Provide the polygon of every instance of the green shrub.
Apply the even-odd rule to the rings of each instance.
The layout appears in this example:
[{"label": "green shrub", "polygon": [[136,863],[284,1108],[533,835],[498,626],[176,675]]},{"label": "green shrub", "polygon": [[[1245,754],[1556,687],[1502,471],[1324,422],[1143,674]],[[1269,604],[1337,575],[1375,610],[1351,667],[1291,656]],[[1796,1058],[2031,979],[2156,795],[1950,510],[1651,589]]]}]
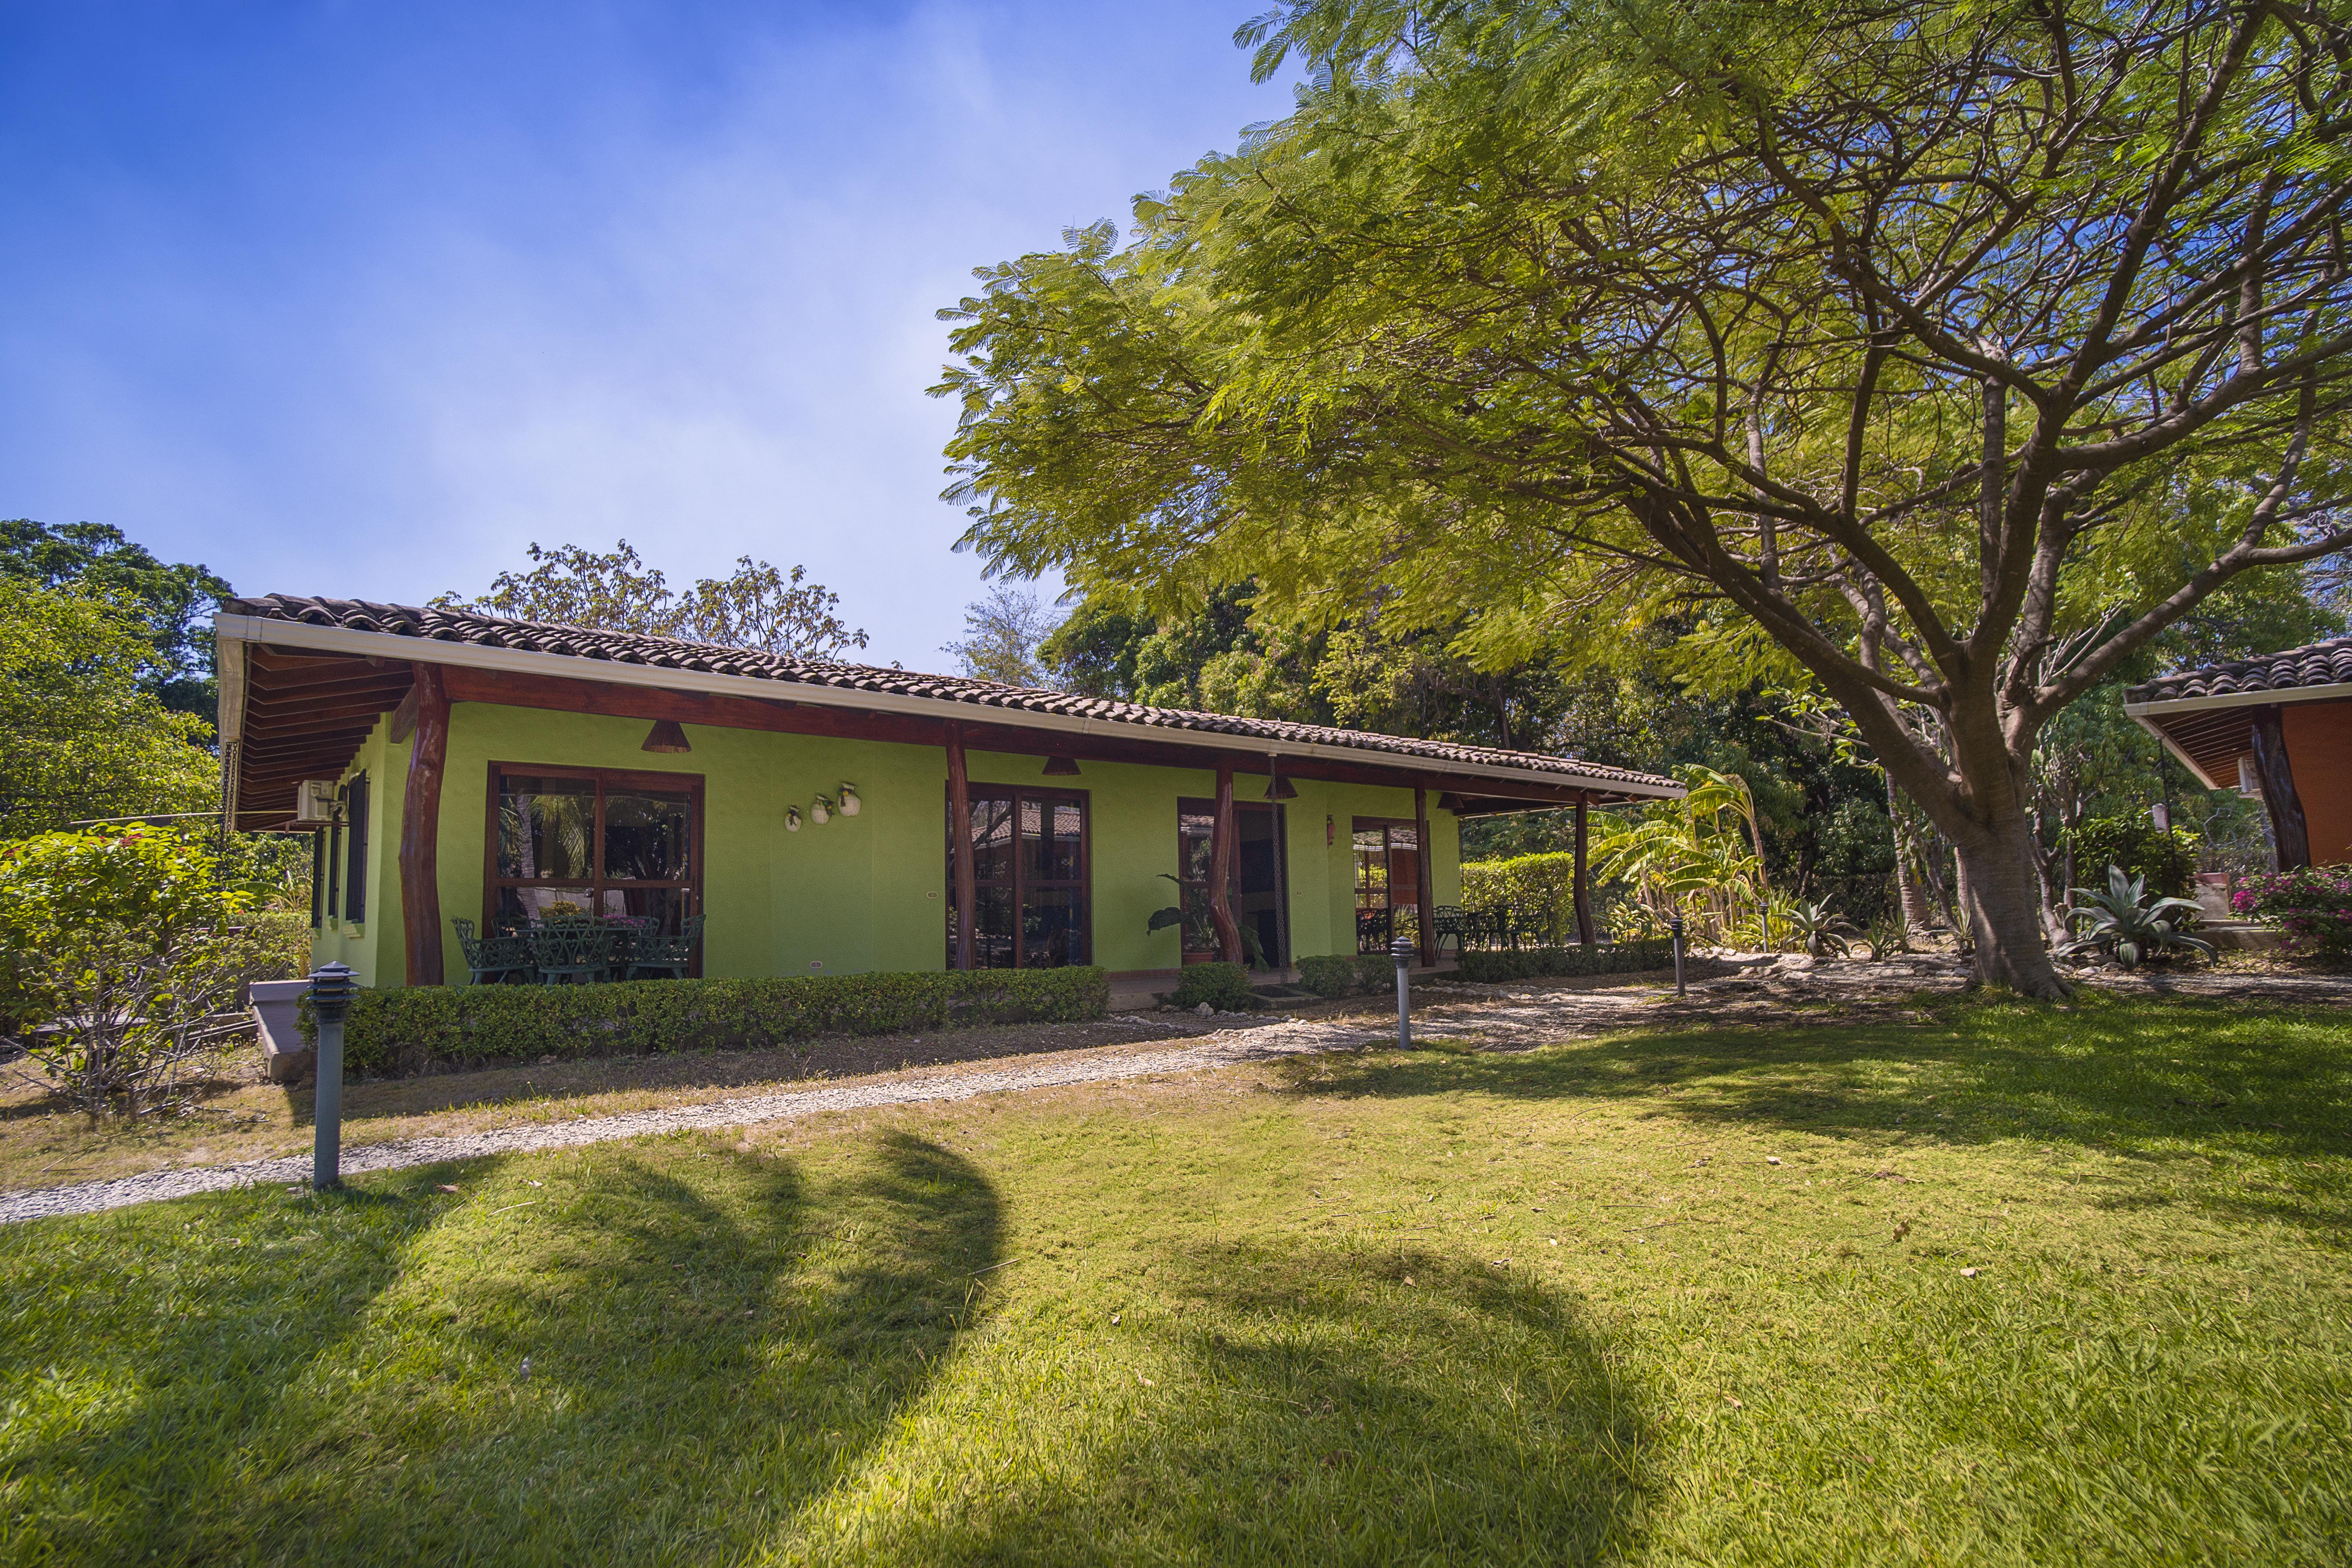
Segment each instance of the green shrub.
[{"label": "green shrub", "polygon": [[[588,985],[477,985],[362,990],[351,1011],[344,1034],[347,1071],[373,1076],[416,1073],[436,1066],[560,1057],[664,1053],[703,1048],[770,1048],[827,1034],[880,1034],[999,1023],[1083,1021],[1106,1016],[1109,998],[1108,976],[1100,967],[702,980],[652,980]],[[306,999],[299,1011],[303,1037],[313,1041],[316,1031]]]},{"label": "green shrub", "polygon": [[1297,963],[1300,986],[1315,994],[1329,999],[1345,996],[1359,989],[1357,955],[1351,954],[1301,956]]},{"label": "green shrub", "polygon": [[2161,897],[2190,897],[2193,893],[2200,838],[2187,828],[2159,829],[2144,815],[2089,819],[2063,833],[2063,847],[2074,855],[2076,879],[2089,884],[2102,880],[2110,865],[2143,880],[2147,891]]},{"label": "green shrub", "polygon": [[1245,1011],[1257,1005],[1245,969],[1238,963],[1213,962],[1186,966],[1171,998],[1176,1006],[1192,1009],[1205,1002],[1217,1011]]},{"label": "green shrub", "polygon": [[1365,993],[1391,991],[1394,984],[1394,960],[1385,952],[1363,954],[1340,954],[1302,957],[1297,961],[1300,986],[1328,999]]},{"label": "green shrub", "polygon": [[1672,945],[1666,939],[1647,939],[1626,942],[1494,952],[1472,951],[1462,955],[1459,977],[1473,982],[1499,982],[1535,977],[1587,975],[1633,973],[1672,966]]},{"label": "green shrub", "polygon": [[1573,931],[1574,855],[1567,852],[1547,852],[1498,859],[1465,861],[1460,868],[1462,905],[1465,910],[1511,910],[1543,921],[1555,932]]}]

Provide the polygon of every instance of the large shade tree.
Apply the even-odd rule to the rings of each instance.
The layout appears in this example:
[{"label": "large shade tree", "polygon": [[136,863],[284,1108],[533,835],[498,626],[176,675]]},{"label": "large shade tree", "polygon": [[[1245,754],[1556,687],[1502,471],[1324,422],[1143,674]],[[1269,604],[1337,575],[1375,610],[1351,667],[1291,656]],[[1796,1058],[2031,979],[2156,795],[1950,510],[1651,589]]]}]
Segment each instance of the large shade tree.
[{"label": "large shade tree", "polygon": [[1298,0],[1243,30],[1264,73],[1301,54],[1312,68],[1294,114],[1139,202],[1132,244],[1106,223],[982,274],[986,289],[954,310],[958,360],[939,390],[963,403],[950,454],[977,550],[1016,574],[1055,568],[1086,594],[1197,595],[1245,575],[1312,614],[1374,601],[1389,619],[1467,620],[1459,646],[1498,663],[1542,643],[1595,647],[1666,607],[1708,599],[1735,613],[1717,654],[1823,690],[1958,851],[1980,977],[2045,995],[2059,990],[2038,925],[2030,806],[2035,739],[2053,716],[2233,577],[2340,552],[2352,276],[2347,276],[2347,17],[2339,5],[2149,0],[1828,0],[1765,5],[1689,0]]}]

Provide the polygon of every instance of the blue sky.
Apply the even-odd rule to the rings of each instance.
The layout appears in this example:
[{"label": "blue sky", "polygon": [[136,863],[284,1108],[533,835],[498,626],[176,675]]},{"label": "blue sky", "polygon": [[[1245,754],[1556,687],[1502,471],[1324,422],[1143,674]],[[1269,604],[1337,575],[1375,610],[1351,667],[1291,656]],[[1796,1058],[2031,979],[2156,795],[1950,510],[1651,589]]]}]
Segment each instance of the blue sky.
[{"label": "blue sky", "polygon": [[962,519],[937,498],[952,406],[923,395],[946,356],[938,310],[969,290],[971,268],[1055,244],[1063,226],[1127,214],[1129,198],[1288,106],[1286,86],[1253,87],[1231,31],[1264,2],[862,5],[646,4],[6,4],[0,19],[0,515],[113,523],[169,559],[202,559],[245,590],[407,601],[483,584],[533,541],[604,545],[624,535],[675,579],[723,571],[741,552],[808,567],[875,637],[867,657],[933,668],[981,584],[977,561],[950,552]]}]

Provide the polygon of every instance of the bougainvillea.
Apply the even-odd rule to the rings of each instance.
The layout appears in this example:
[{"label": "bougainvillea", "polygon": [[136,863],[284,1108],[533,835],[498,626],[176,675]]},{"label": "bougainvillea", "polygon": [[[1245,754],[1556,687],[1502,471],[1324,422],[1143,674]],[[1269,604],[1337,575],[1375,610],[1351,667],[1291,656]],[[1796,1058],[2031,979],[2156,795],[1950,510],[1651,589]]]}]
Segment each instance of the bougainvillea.
[{"label": "bougainvillea", "polygon": [[2352,867],[2326,866],[2249,878],[2232,895],[2232,908],[2238,914],[2278,924],[2296,950],[2335,955],[2352,955]]}]

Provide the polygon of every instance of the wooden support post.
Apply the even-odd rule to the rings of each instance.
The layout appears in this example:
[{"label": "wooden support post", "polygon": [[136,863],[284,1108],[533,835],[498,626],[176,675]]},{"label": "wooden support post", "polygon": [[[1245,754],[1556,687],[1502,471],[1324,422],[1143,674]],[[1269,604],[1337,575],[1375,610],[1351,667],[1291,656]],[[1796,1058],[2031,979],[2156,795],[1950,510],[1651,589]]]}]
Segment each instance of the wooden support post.
[{"label": "wooden support post", "polygon": [[1433,967],[1436,962],[1436,942],[1433,906],[1433,847],[1425,789],[1417,786],[1414,792],[1417,854],[1416,896],[1418,908],[1418,939],[1421,964],[1425,968]]},{"label": "wooden support post", "polygon": [[2273,705],[2252,710],[2252,746],[2262,793],[2273,830],[2277,869],[2283,872],[2312,866],[2307,823],[2297,794],[2284,736],[2280,709]]},{"label": "wooden support post", "polygon": [[444,981],[444,950],[437,883],[437,844],[440,799],[449,727],[449,705],[439,666],[415,664],[411,699],[415,703],[413,746],[404,788],[399,862],[405,949],[405,980],[410,986],[440,985]]},{"label": "wooden support post", "polygon": [[1229,891],[1234,871],[1235,853],[1234,792],[1234,772],[1230,764],[1221,764],[1217,770],[1210,878],[1210,912],[1223,961],[1240,963],[1244,958],[1239,928],[1231,910]]},{"label": "wooden support post", "polygon": [[1573,807],[1573,860],[1572,901],[1580,944],[1587,946],[1594,944],[1596,937],[1591,901],[1588,871],[1588,804],[1580,796]]},{"label": "wooden support post", "polygon": [[951,968],[968,971],[973,967],[976,885],[968,776],[961,723],[950,721],[947,727],[947,755],[949,773],[950,826],[953,846],[953,895],[957,910]]}]

